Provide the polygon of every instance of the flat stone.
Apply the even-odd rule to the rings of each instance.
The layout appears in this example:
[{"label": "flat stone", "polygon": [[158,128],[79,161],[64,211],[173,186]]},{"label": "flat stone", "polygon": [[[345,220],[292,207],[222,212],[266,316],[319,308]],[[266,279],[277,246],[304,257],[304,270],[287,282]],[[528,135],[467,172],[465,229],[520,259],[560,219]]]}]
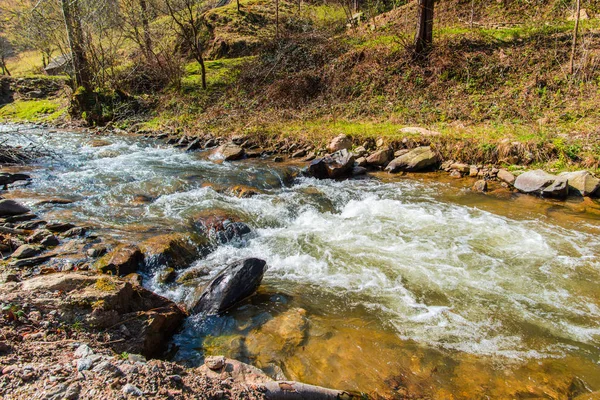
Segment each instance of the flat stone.
[{"label": "flat stone", "polygon": [[11,256],[15,259],[22,259],[34,257],[38,255],[42,252],[42,251],[41,247],[24,244],[26,245],[19,246]]},{"label": "flat stone", "polygon": [[385,148],[375,152],[367,157],[367,164],[377,166],[384,167],[392,160],[393,156],[393,150],[389,148]]},{"label": "flat stone", "polygon": [[46,229],[52,232],[57,233],[61,233],[66,232],[75,227],[76,226],[70,223],[56,222],[50,222],[46,224]]},{"label": "flat stone", "polygon": [[545,197],[550,197],[564,199],[568,194],[568,180],[564,177],[559,177],[548,173],[542,170],[535,170],[523,173],[516,178],[514,185],[520,192],[528,194],[533,194]]},{"label": "flat stone", "polygon": [[510,185],[514,185],[516,178],[513,174],[505,169],[500,169],[497,173],[497,178],[502,181]]},{"label": "flat stone", "polygon": [[9,199],[0,200],[0,217],[12,216],[29,213],[30,209],[19,203],[13,200]]},{"label": "flat stone", "polygon": [[577,171],[573,172],[565,172],[558,175],[568,180],[569,192],[575,194],[582,196],[596,196],[600,195],[600,179],[597,178],[588,171]]}]

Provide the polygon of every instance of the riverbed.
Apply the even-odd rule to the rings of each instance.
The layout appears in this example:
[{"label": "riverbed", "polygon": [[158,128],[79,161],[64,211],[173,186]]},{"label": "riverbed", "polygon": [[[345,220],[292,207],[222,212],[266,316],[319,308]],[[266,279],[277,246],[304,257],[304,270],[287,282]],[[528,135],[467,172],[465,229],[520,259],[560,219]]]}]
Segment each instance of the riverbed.
[{"label": "riverbed", "polygon": [[[73,132],[51,132],[30,126],[16,135],[3,133],[12,143],[34,143],[53,154],[19,170],[32,174],[32,184],[11,190],[7,195],[22,201],[47,220],[55,219],[87,226],[115,241],[138,242],[161,233],[191,232],[194,216],[209,212],[232,215],[249,225],[253,233],[219,247],[189,267],[207,272],[192,284],[160,283],[161,266],[144,272],[144,286],[179,303],[191,304],[199,288],[231,261],[246,257],[263,258],[269,267],[259,292],[222,316],[206,318],[191,316],[173,342],[168,357],[190,365],[201,364],[205,355],[223,354],[258,366],[274,377],[378,395],[441,398],[569,398],[600,389],[600,235],[600,205],[593,200],[571,199],[564,203],[515,194],[501,188],[489,194],[471,192],[469,179],[453,180],[439,173],[399,176],[378,173],[344,181],[324,181],[301,177],[301,164],[258,159],[226,162],[214,159],[209,151],[188,153],[148,138],[116,136],[97,137]],[[41,199],[60,197],[74,201],[70,204],[36,205]],[[241,199],[229,189],[241,185],[257,193]]]}]

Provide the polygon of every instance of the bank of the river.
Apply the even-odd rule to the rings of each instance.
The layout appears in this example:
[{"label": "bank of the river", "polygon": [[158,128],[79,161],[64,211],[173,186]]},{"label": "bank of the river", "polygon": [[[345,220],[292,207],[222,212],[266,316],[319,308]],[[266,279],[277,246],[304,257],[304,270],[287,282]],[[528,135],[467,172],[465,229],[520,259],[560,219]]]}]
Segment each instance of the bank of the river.
[{"label": "bank of the river", "polygon": [[[73,224],[71,233],[53,232],[60,244],[41,253],[61,253],[35,267],[12,268],[10,280],[3,297],[7,299],[28,285],[34,287],[32,298],[10,302],[28,307],[6,309],[23,320],[16,322],[7,312],[6,329],[22,329],[9,345],[17,349],[19,342],[76,340],[101,353],[108,347],[124,356],[101,359],[124,369],[124,375],[114,385],[115,396],[136,379],[128,374],[127,353],[143,352],[142,341],[134,340],[139,330],[125,315],[140,317],[156,313],[155,306],[128,311],[115,321],[108,299],[128,285],[155,300],[153,292],[189,309],[203,286],[224,266],[237,259],[260,256],[269,266],[259,293],[220,316],[207,319],[189,316],[171,343],[172,352],[166,356],[185,368],[166,362],[163,368],[183,368],[190,380],[207,356],[224,355],[259,367],[273,379],[290,379],[390,398],[514,398],[525,397],[576,398],[600,389],[600,372],[596,363],[597,298],[596,294],[599,205],[591,198],[571,197],[564,201],[523,195],[491,179],[486,196],[471,189],[479,177],[452,178],[445,172],[390,174],[377,170],[345,180],[319,180],[300,176],[306,156],[289,159],[289,150],[252,158],[224,162],[226,156],[259,150],[242,138],[223,138],[208,150],[184,151],[166,138],[60,131],[35,128],[22,130],[19,141],[33,141],[61,157],[40,159],[33,165],[8,171],[32,175],[31,184],[22,187],[19,182],[3,195],[32,209],[40,220]],[[193,261],[177,259],[145,257],[167,239],[178,246],[177,254],[186,254],[187,247],[180,237],[199,245],[203,226],[224,227],[226,220],[246,225],[232,241],[212,242],[208,254],[194,256]],[[86,303],[93,321],[106,324],[95,342],[79,330],[89,319],[48,326],[43,321],[56,320],[49,307],[65,305],[71,292],[55,285],[63,273],[79,287],[70,297],[95,296]],[[119,244],[137,247],[144,257],[141,287],[124,278],[97,275],[93,269],[116,264],[101,253],[120,248]],[[45,230],[34,221],[7,222],[6,228]],[[19,359],[15,383],[29,370]],[[60,353],[73,362],[74,346]],[[137,350],[118,347],[137,343]],[[93,365],[90,376],[102,375]],[[39,328],[35,311],[42,311]],[[26,333],[43,334],[25,339]],[[9,257],[4,268],[16,261]],[[30,388],[44,381],[35,379]]]}]

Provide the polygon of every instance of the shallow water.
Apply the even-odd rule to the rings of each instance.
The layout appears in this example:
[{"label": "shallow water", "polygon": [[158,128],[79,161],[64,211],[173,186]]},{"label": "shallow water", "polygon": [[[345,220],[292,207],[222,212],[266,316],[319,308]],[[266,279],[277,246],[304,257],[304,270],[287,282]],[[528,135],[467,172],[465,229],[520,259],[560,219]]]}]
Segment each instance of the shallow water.
[{"label": "shallow water", "polygon": [[[213,162],[207,153],[188,153],[140,138],[104,137],[111,145],[91,148],[91,137],[73,133],[48,134],[35,128],[10,141],[36,141],[62,156],[40,160],[33,183],[10,193],[46,216],[92,226],[119,239],[138,241],[161,232],[190,230],[190,218],[205,210],[224,210],[246,221],[254,231],[248,238],[221,247],[189,268],[205,268],[211,273],[193,285],[161,284],[148,272],[146,286],[181,303],[193,301],[195,290],[232,260],[251,256],[265,259],[270,267],[258,294],[222,316],[202,320],[192,316],[174,341],[173,358],[192,364],[200,363],[206,354],[225,354],[257,365],[276,377],[381,395],[444,398],[571,398],[591,390],[600,390],[600,289],[600,207],[597,202],[577,200],[563,203],[513,195],[501,190],[488,195],[470,193],[468,180],[452,181],[437,174],[402,177],[377,174],[372,178],[336,182],[294,177],[299,167],[255,160],[226,163]],[[241,184],[256,188],[261,194],[244,200],[230,195],[226,188]],[[49,197],[66,197],[78,201],[68,205],[34,206],[38,200]]]}]

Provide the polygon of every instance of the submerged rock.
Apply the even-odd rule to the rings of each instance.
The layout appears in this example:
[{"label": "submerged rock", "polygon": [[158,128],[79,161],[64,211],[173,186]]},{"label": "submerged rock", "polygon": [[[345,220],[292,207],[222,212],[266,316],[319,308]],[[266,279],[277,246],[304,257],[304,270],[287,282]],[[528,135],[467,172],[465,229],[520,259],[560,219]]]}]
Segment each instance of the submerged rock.
[{"label": "submerged rock", "polygon": [[96,262],[95,266],[98,271],[102,273],[123,276],[136,272],[143,261],[144,257],[139,247],[129,244],[123,244],[116,247],[116,248]]},{"label": "submerged rock", "polygon": [[293,308],[275,317],[267,322],[257,330],[250,333],[246,339],[246,344],[248,352],[258,358],[262,364],[266,364],[275,361],[283,356],[283,354],[292,354],[294,350],[304,342],[307,336],[308,324],[308,320],[306,317],[306,310],[299,308]]},{"label": "submerged rock", "polygon": [[568,182],[566,178],[553,175],[541,170],[535,170],[533,171],[529,171],[518,176],[515,181],[514,186],[522,193],[538,195],[544,197],[549,197],[563,199],[567,197],[568,193]]},{"label": "submerged rock", "polygon": [[385,170],[393,173],[401,171],[419,171],[433,167],[438,163],[437,157],[429,146],[423,146],[412,150],[409,152],[393,160],[386,168]]},{"label": "submerged rock", "polygon": [[5,191],[7,189],[7,185],[12,184],[19,181],[24,181],[32,179],[29,175],[17,173],[16,174],[6,173],[0,173],[0,187],[1,185]]},{"label": "submerged rock", "polygon": [[245,298],[253,294],[258,288],[261,282],[266,269],[266,261],[254,258],[249,258],[234,262],[221,271],[206,287],[202,293],[196,304],[191,307],[192,313],[217,314],[226,310]]},{"label": "submerged rock", "polygon": [[307,175],[320,179],[328,179],[326,178],[334,179],[344,177],[350,174],[354,165],[354,156],[345,149],[344,149],[324,157],[313,160],[309,165],[307,169]]},{"label": "submerged rock", "polygon": [[487,192],[488,188],[488,186],[487,181],[483,180],[479,180],[473,185],[472,190],[476,192]]},{"label": "submerged rock", "polygon": [[8,199],[0,200],[0,217],[4,217],[17,215],[29,213],[30,209],[17,202],[13,200]]},{"label": "submerged rock", "polygon": [[597,178],[588,171],[578,171],[574,172],[566,172],[559,174],[559,176],[568,179],[569,193],[576,194],[582,196],[600,196],[600,179]]}]

